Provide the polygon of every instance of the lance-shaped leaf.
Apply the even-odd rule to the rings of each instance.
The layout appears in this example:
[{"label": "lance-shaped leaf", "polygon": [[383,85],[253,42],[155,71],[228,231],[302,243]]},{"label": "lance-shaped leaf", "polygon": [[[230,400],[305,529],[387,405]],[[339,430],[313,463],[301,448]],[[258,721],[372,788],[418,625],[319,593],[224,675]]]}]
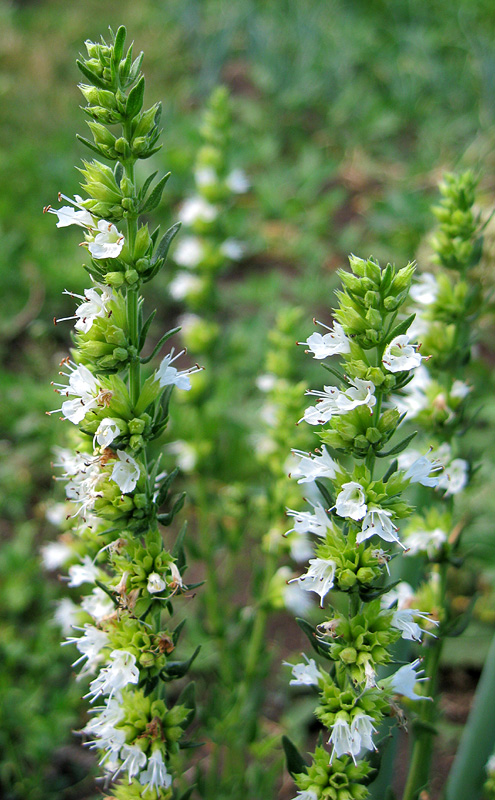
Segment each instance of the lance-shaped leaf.
[{"label": "lance-shaped leaf", "polygon": [[383,458],[398,454],[405,450],[414,437],[417,435],[417,431],[415,431],[408,436],[399,443],[387,451],[380,451],[376,452],[377,457]]},{"label": "lance-shaped leaf", "polygon": [[139,213],[147,213],[153,211],[160,203],[164,187],[169,179],[171,172],[162,177],[148,197],[142,204],[140,207]]},{"label": "lance-shaped leaf", "polygon": [[141,110],[143,104],[144,96],[145,80],[143,75],[141,77],[135,86],[131,90],[127,98],[125,115],[127,119],[133,119]]},{"label": "lance-shaped leaf", "polygon": [[177,222],[172,226],[168,229],[160,241],[152,260],[152,264],[156,262],[160,259],[165,260],[167,256],[170,245],[176,235],[181,227],[181,223]]},{"label": "lance-shaped leaf", "polygon": [[161,671],[160,676],[164,681],[169,681],[178,678],[180,678],[186,675],[197,656],[201,648],[199,645],[190,658],[185,661],[174,661],[168,662],[165,668]]},{"label": "lance-shaped leaf", "polygon": [[284,735],[282,738],[282,743],[285,753],[288,772],[293,778],[302,773],[307,773],[308,765],[298,749],[288,737]]}]

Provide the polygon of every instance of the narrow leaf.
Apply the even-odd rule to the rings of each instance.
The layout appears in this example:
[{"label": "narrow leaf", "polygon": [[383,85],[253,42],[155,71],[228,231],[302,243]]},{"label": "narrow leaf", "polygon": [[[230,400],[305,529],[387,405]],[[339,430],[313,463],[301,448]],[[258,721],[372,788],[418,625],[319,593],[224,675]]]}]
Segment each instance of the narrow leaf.
[{"label": "narrow leaf", "polygon": [[90,82],[92,84],[100,88],[104,89],[108,89],[107,83],[102,80],[94,73],[81,61],[77,58],[76,63],[79,69],[83,74]]},{"label": "narrow leaf", "polygon": [[89,149],[94,152],[100,156],[104,155],[96,145],[88,140],[84,137],[78,134],[76,134],[76,138],[82,143]]},{"label": "narrow leaf", "polygon": [[380,451],[376,453],[377,457],[382,458],[388,457],[392,455],[396,455],[402,452],[406,448],[413,438],[417,435],[417,430],[408,436],[399,443],[387,451]]},{"label": "narrow leaf", "polygon": [[169,680],[182,677],[187,673],[200,651],[201,646],[198,646],[190,658],[185,661],[178,662],[168,662],[166,666],[159,675],[165,680]]},{"label": "narrow leaf", "polygon": [[149,196],[140,207],[140,213],[147,213],[153,211],[159,204],[161,200],[163,190],[171,174],[170,172],[160,179]]},{"label": "narrow leaf", "polygon": [[123,25],[118,28],[115,38],[113,52],[113,56],[114,62],[117,66],[122,59],[125,40],[126,38],[126,29]]},{"label": "narrow leaf", "polygon": [[169,228],[161,239],[151,263],[155,263],[159,259],[165,260],[167,256],[170,245],[174,238],[178,232],[181,226],[180,221]]},{"label": "narrow leaf", "polygon": [[156,314],[156,309],[151,312],[151,313],[144,324],[141,329],[138,348],[140,352],[144,346],[149,330],[149,329]]},{"label": "narrow leaf", "polygon": [[133,119],[141,110],[143,104],[144,96],[145,80],[143,75],[138,82],[131,90],[127,98],[125,115],[129,119]]},{"label": "narrow leaf", "polygon": [[413,313],[404,320],[399,323],[392,330],[387,336],[385,342],[391,342],[394,338],[407,332],[407,331],[416,317],[416,313]]},{"label": "narrow leaf", "polygon": [[295,745],[293,743],[285,734],[282,738],[282,743],[286,758],[288,773],[294,778],[299,774],[307,772],[308,766],[306,762]]},{"label": "narrow leaf", "polygon": [[316,479],[315,481],[316,485],[320,492],[329,510],[334,504],[334,502],[331,496],[327,487],[323,484],[321,480]]},{"label": "narrow leaf", "polygon": [[153,180],[156,176],[158,172],[159,171],[155,171],[146,179],[139,193],[139,196],[141,200],[145,197],[148,190]]}]

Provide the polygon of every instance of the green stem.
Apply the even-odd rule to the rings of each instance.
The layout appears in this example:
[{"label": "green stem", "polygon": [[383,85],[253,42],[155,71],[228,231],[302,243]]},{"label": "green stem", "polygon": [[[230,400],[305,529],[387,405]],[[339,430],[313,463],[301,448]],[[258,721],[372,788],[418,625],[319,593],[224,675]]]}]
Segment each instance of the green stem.
[{"label": "green stem", "polygon": [[[408,777],[404,793],[403,800],[418,800],[421,791],[427,789],[429,778],[434,738],[435,734],[434,725],[437,715],[437,680],[444,639],[440,637],[431,643],[426,653],[425,662],[426,691],[434,700],[423,700],[420,705],[419,713],[413,729],[415,737],[409,769]],[[445,604],[447,564],[442,564],[440,570],[440,592],[444,608]]]}]

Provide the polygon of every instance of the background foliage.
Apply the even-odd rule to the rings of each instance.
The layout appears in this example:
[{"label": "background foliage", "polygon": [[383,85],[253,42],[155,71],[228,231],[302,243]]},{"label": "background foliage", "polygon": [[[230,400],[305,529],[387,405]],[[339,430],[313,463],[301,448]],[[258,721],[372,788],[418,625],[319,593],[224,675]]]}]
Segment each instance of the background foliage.
[{"label": "background foliage", "polygon": [[[253,428],[261,401],[254,379],[263,369],[267,335],[280,305],[299,305],[306,314],[298,339],[310,333],[312,316],[327,320],[334,286],[333,271],[350,251],[402,264],[417,254],[422,268],[427,268],[426,234],[433,222],[429,211],[442,170],[469,166],[480,172],[482,202],[493,206],[495,135],[495,8],[489,0],[342,2],[259,0],[230,3],[225,0],[149,0],[10,2],[0,1],[0,229],[3,237],[0,252],[0,441],[1,577],[0,740],[4,754],[0,782],[4,797],[88,797],[85,762],[73,756],[70,768],[60,768],[60,750],[55,749],[77,722],[77,689],[71,688],[50,619],[58,585],[46,587],[35,556],[43,539],[51,536],[42,511],[51,490],[50,449],[64,428],[43,414],[55,404],[48,380],[67,351],[68,329],[50,324],[53,317],[71,314],[72,303],[61,291],[81,291],[86,284],[75,244],[77,231],[57,236],[41,209],[62,191],[73,196],[79,188],[74,166],[84,155],[73,134],[85,134],[74,62],[85,38],[95,38],[110,25],[125,24],[138,49],[144,49],[149,101],[164,102],[164,147],[154,158],[156,169],[172,171],[160,222],[175,222],[179,203],[192,188],[191,171],[199,144],[198,124],[207,96],[218,82],[231,88],[234,122],[231,163],[246,170],[253,188],[240,201],[231,222],[237,236],[248,242],[250,254],[221,279],[219,315],[224,337],[215,403],[224,414],[226,435],[211,467],[223,485],[243,479],[256,489],[257,462],[244,461],[242,471],[233,476],[228,452],[250,453],[241,440]],[[472,566],[463,573],[459,604],[477,588],[482,593],[476,622],[445,659],[478,668],[495,618],[490,588],[495,569],[495,552],[486,535],[495,507],[487,429],[494,419],[491,324],[488,319],[479,348],[483,360],[473,376],[487,395],[470,440],[474,453],[487,456],[465,511],[471,519]],[[171,326],[182,309],[169,300],[165,275],[154,299],[159,308],[155,331]],[[284,639],[275,623],[273,633],[274,664],[297,643],[295,632]],[[282,680],[274,675],[271,719],[279,719]],[[299,380],[313,368],[295,351]],[[475,578],[476,563],[484,562],[484,578]],[[484,282],[492,286],[494,276],[487,265]],[[254,542],[263,532],[250,530]]]}]

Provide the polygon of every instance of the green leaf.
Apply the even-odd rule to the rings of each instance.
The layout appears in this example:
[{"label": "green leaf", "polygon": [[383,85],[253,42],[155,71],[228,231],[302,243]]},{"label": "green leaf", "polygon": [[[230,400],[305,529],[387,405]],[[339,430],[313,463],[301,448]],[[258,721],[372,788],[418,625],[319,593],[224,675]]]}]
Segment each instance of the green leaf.
[{"label": "green leaf", "polygon": [[104,89],[108,89],[107,83],[101,79],[86,66],[85,63],[77,59],[76,64],[85,77],[94,85],[100,88]]},{"label": "green leaf", "polygon": [[295,745],[293,743],[285,734],[282,738],[282,743],[286,758],[288,773],[294,778],[299,774],[307,772],[308,766],[306,762]]},{"label": "green leaf", "polygon": [[323,484],[321,480],[315,479],[315,483],[329,509],[334,505],[334,501],[331,496],[327,487]]},{"label": "green leaf", "polygon": [[184,548],[183,544],[185,536],[187,529],[187,522],[184,523],[179,533],[172,549],[172,556],[175,558],[178,569],[182,573],[186,562]]},{"label": "green leaf", "polygon": [[305,620],[301,618],[296,618],[296,622],[306,635],[308,638],[314,650],[319,654],[325,652],[325,648],[320,646],[320,644],[317,638],[317,629]]},{"label": "green leaf", "polygon": [[188,709],[189,713],[181,725],[184,730],[194,719],[196,712],[196,687],[195,682],[188,683],[179,696],[176,705],[181,705]]},{"label": "green leaf", "polygon": [[98,147],[93,143],[88,140],[84,137],[78,134],[76,134],[76,138],[87,147],[92,151],[99,155],[100,157],[104,155]]},{"label": "green leaf", "polygon": [[335,369],[327,364],[323,363],[320,365],[329,372],[333,374],[339,381],[343,381],[344,379],[342,374],[341,374]]},{"label": "green leaf", "polygon": [[387,471],[383,477],[382,479],[383,483],[387,483],[387,482],[392,475],[397,471],[398,467],[398,460],[394,459],[391,463]]},{"label": "green leaf", "polygon": [[146,697],[152,694],[157,685],[159,680],[159,676],[154,676],[154,677],[147,679],[144,686],[144,696]]},{"label": "green leaf", "polygon": [[408,436],[399,443],[387,451],[380,451],[376,452],[377,457],[383,458],[398,454],[405,450],[408,445],[411,441],[417,434],[417,430]]},{"label": "green leaf", "polygon": [[[178,799],[179,800],[189,800],[195,788],[194,784],[193,786],[187,789]],[[186,746],[186,743],[183,745]]]},{"label": "green leaf", "polygon": [[114,168],[114,174],[116,183],[119,185],[124,173],[124,169],[122,163],[118,160]]},{"label": "green leaf", "polygon": [[174,646],[176,645],[179,639],[181,633],[188,619],[184,618],[176,627],[172,633],[172,638]]},{"label": "green leaf", "polygon": [[182,329],[179,327],[169,331],[163,335],[153,349],[153,350],[149,356],[140,359],[142,364],[145,364],[152,360],[153,358],[167,340],[180,331]]},{"label": "green leaf", "polygon": [[413,313],[404,320],[394,327],[390,333],[389,333],[383,343],[388,343],[394,339],[394,338],[407,332],[407,331],[416,317],[416,313]]},{"label": "green leaf", "polygon": [[151,174],[145,181],[139,193],[139,199],[141,200],[145,197],[148,190],[153,180],[156,176],[158,172],[157,170]]},{"label": "green leaf", "polygon": [[111,589],[110,589],[102,582],[97,579],[95,579],[95,584],[105,592],[110,598],[117,608],[119,606],[119,602],[114,593]]},{"label": "green leaf", "polygon": [[156,314],[156,309],[151,312],[151,313],[142,327],[139,338],[138,350],[140,353],[144,346],[149,330],[149,329]]},{"label": "green leaf", "polygon": [[168,681],[176,678],[180,678],[186,675],[201,649],[201,646],[198,646],[190,658],[185,661],[168,662],[166,666],[159,675],[163,680]]},{"label": "green leaf", "polygon": [[125,41],[127,32],[125,26],[121,25],[118,29],[115,38],[113,52],[113,59],[115,64],[118,65],[122,59],[124,46]]},{"label": "green leaf", "polygon": [[141,110],[144,98],[145,79],[142,75],[138,82],[131,90],[127,98],[125,115],[127,119],[133,119]]},{"label": "green leaf", "polygon": [[171,174],[170,172],[161,178],[147,199],[143,203],[140,208],[139,213],[147,213],[153,211],[160,203],[163,191],[164,188]]},{"label": "green leaf", "polygon": [[151,263],[155,263],[159,259],[165,260],[167,256],[170,245],[174,238],[178,232],[181,226],[180,221],[169,228],[161,239]]}]

